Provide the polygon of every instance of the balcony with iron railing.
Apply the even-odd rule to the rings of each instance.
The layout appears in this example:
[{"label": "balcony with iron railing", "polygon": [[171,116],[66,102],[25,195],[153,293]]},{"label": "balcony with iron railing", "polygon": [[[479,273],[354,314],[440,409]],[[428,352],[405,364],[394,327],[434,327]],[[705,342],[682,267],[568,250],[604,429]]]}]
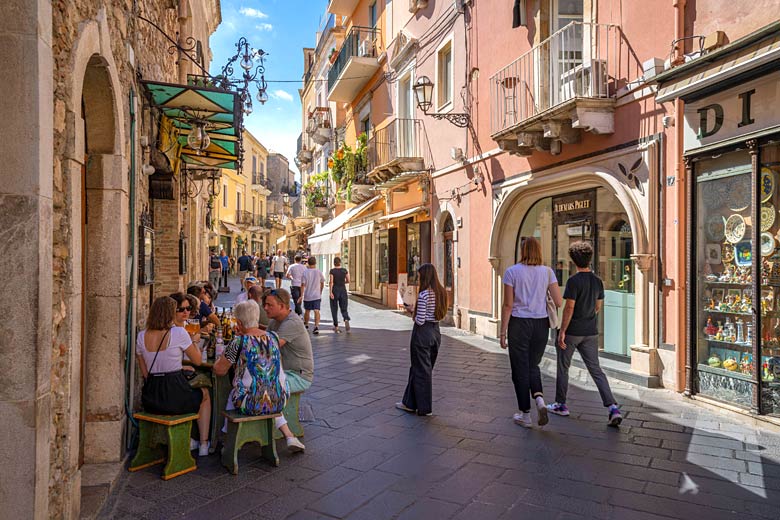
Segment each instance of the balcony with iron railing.
[{"label": "balcony with iron railing", "polygon": [[299,167],[304,168],[310,164],[311,164],[313,156],[313,146],[307,132],[303,132],[298,136],[296,162]]},{"label": "balcony with iron railing", "polygon": [[327,107],[317,107],[309,113],[306,128],[306,132],[314,143],[321,145],[328,143],[333,138],[333,132],[330,109]]},{"label": "balcony with iron railing", "polygon": [[392,120],[388,125],[375,131],[367,143],[367,177],[373,184],[386,183],[400,174],[414,172],[421,172],[430,168],[433,162],[427,135],[421,121],[416,119],[399,119]]},{"label": "balcony with iron railing", "polygon": [[375,28],[353,26],[347,34],[336,59],[333,63],[328,73],[328,101],[349,102],[353,100],[380,67],[378,56],[382,49],[381,38],[381,31]]},{"label": "balcony with iron railing", "polygon": [[491,113],[491,133],[502,149],[518,155],[530,155],[536,150],[559,154],[563,143],[578,143],[582,131],[604,134],[614,133],[614,110],[618,79],[625,77],[621,56],[622,33],[617,25],[572,22],[493,75],[490,81]]},{"label": "balcony with iron railing", "polygon": [[252,213],[248,211],[244,210],[236,210],[236,219],[235,223],[239,225],[248,226],[253,225],[254,217]]},{"label": "balcony with iron railing", "polygon": [[359,2],[359,0],[330,0],[327,10],[327,12],[343,16],[351,16]]}]

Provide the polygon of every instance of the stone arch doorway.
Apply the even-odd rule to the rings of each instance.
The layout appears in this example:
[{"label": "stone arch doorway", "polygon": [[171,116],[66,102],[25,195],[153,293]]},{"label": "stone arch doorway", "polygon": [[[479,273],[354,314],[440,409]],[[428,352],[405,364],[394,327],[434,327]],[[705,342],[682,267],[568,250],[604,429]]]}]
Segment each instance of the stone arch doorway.
[{"label": "stone arch doorway", "polygon": [[73,339],[79,343],[80,373],[78,391],[79,409],[79,465],[115,461],[121,458],[124,421],[124,336],[126,280],[127,226],[128,202],[124,185],[126,176],[121,158],[120,119],[117,100],[118,87],[109,64],[99,53],[90,55],[84,70],[80,94],[73,92],[79,111],[75,118],[76,156],[82,159],[79,182],[72,183],[74,196],[72,227],[74,231],[73,262],[79,266],[73,273],[73,284],[78,290],[81,313],[80,334]]}]

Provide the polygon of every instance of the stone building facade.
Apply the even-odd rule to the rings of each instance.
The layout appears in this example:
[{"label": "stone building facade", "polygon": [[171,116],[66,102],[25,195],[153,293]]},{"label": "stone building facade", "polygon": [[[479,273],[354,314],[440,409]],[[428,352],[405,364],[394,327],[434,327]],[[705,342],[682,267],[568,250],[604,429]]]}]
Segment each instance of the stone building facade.
[{"label": "stone building facade", "polygon": [[[0,103],[4,117],[0,125],[4,162],[0,203],[8,220],[4,233],[9,244],[14,244],[17,276],[7,277],[16,300],[0,331],[6,342],[0,352],[0,366],[8,376],[0,392],[0,458],[5,463],[0,480],[0,502],[7,518],[79,518],[82,475],[91,464],[121,462],[127,449],[127,413],[133,406],[133,346],[136,332],[144,323],[149,303],[156,296],[184,288],[186,280],[205,275],[207,234],[200,224],[205,198],[182,201],[178,176],[171,182],[174,200],[150,201],[149,182],[141,167],[150,163],[160,124],[138,79],[180,84],[195,70],[193,63],[168,52],[171,42],[142,17],[154,22],[169,37],[193,38],[202,42],[208,59],[207,40],[221,20],[218,0],[161,0],[156,2],[63,0],[11,0],[6,3],[0,27],[2,78],[8,88]],[[139,285],[136,267],[139,262],[139,224],[143,214],[155,232],[158,285]],[[195,245],[181,258],[181,239]],[[182,217],[182,205],[190,209],[190,218]]]}]

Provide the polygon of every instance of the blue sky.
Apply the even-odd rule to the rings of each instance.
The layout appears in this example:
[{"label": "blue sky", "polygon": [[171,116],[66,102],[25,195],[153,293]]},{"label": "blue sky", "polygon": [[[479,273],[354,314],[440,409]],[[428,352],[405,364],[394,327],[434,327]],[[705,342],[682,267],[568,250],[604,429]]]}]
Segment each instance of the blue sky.
[{"label": "blue sky", "polygon": [[[326,0],[221,0],[222,22],[209,41],[213,55],[211,73],[216,75],[229,58],[236,53],[235,44],[241,36],[247,37],[252,47],[261,48],[268,53],[265,77],[268,82],[269,101],[263,107],[256,101],[253,89],[253,113],[244,119],[246,128],[268,148],[283,154],[289,159],[291,168],[297,171],[293,161],[297,138],[301,130],[301,107],[298,93],[303,72],[303,47],[314,47],[315,34],[328,3]],[[236,75],[242,70],[235,66]],[[279,80],[292,82],[274,82]]]}]

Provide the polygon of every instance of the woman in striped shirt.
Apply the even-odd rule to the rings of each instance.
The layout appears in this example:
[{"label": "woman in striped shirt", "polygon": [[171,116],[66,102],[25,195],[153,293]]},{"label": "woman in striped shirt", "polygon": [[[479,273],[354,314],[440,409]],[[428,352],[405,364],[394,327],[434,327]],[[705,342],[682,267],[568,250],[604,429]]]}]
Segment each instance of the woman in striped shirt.
[{"label": "woman in striped shirt", "polygon": [[419,279],[419,291],[416,305],[413,311],[407,306],[407,310],[413,314],[414,322],[410,345],[411,364],[407,387],[401,402],[395,403],[398,409],[424,416],[432,416],[432,370],[436,360],[441,340],[438,322],[446,316],[447,308],[447,298],[445,289],[439,281],[435,268],[431,263],[425,263],[418,269]]}]

